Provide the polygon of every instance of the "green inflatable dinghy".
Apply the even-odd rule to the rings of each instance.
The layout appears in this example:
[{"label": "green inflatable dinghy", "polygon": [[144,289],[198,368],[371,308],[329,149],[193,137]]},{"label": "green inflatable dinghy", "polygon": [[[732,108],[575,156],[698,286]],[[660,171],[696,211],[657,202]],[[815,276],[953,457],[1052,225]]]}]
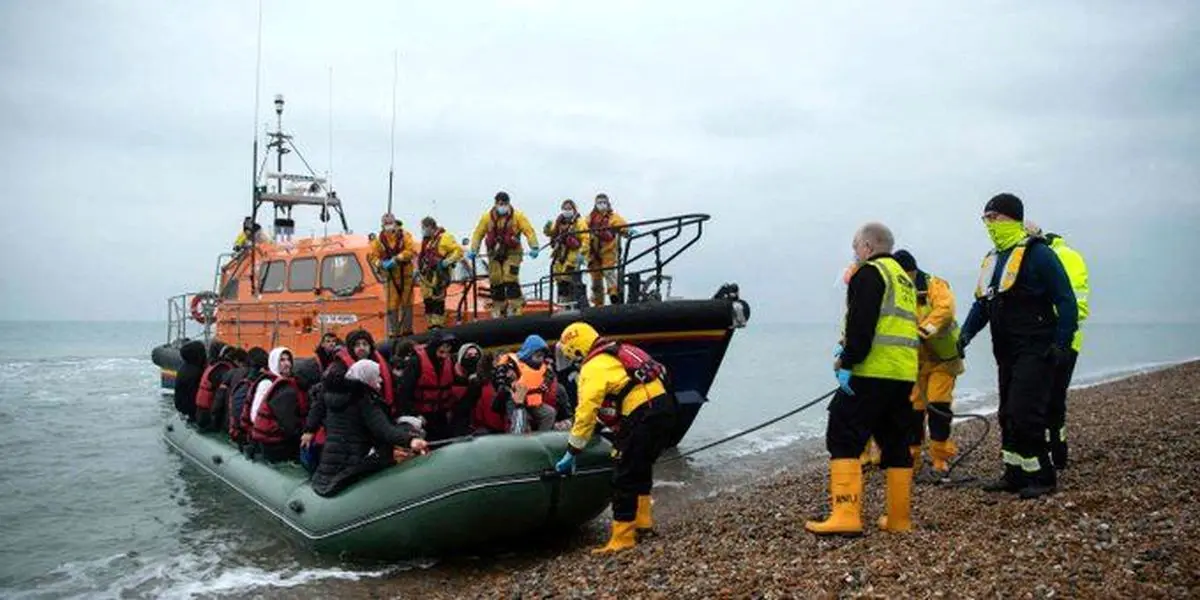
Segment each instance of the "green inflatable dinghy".
[{"label": "green inflatable dinghy", "polygon": [[176,416],[169,418],[164,435],[166,442],[200,468],[254,503],[319,552],[383,558],[406,558],[444,554],[552,530],[575,528],[601,514],[610,500],[611,446],[598,435],[577,460],[577,473],[569,477],[557,476],[552,467],[566,448],[566,432],[548,432],[529,435],[488,435],[450,444],[362,479],[333,497],[324,498],[312,492],[307,472],[297,463],[269,464],[247,458],[221,433],[202,433]]}]

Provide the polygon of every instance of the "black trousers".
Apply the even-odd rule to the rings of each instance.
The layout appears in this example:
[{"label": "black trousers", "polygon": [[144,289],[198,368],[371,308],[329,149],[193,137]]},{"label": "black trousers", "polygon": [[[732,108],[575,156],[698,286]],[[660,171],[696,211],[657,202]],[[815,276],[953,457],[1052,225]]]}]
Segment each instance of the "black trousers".
[{"label": "black trousers", "polygon": [[826,445],[832,459],[856,459],[860,457],[869,439],[873,436],[881,452],[881,465],[885,468],[911,468],[912,458],[908,450],[913,413],[910,398],[913,382],[860,377],[852,377],[849,385],[856,395],[850,396],[839,390],[830,403],[826,435]]},{"label": "black trousers", "polygon": [[674,427],[676,418],[676,403],[673,395],[668,393],[650,400],[623,418],[613,441],[614,448],[613,495],[612,502],[613,520],[627,522],[635,520],[638,496],[650,494],[653,483],[652,467],[667,445]]},{"label": "black trousers", "polygon": [[1043,348],[1035,347],[1007,350],[996,348],[994,353],[998,367],[999,406],[998,419],[1000,425],[1002,450],[1005,467],[1005,477],[1015,484],[1039,483],[1054,484],[1055,478],[1049,455],[1049,445],[1046,438],[1049,416],[1050,399],[1053,382],[1053,367]]},{"label": "black trousers", "polygon": [[453,437],[452,425],[448,411],[435,411],[428,413],[421,413],[418,415],[425,420],[424,430],[426,434],[426,440],[431,442],[446,439]]},{"label": "black trousers", "polygon": [[1068,461],[1068,449],[1065,427],[1067,396],[1077,361],[1078,355],[1076,351],[1070,351],[1067,358],[1054,367],[1053,383],[1048,411],[1048,423],[1051,461],[1056,468],[1064,468]]}]

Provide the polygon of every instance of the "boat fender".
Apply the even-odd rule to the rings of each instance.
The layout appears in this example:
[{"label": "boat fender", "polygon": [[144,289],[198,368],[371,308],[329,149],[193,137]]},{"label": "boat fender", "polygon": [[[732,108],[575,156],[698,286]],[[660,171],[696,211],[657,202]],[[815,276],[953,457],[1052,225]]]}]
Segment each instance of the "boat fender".
[{"label": "boat fender", "polygon": [[288,504],[288,508],[294,512],[298,514],[302,514],[305,509],[304,504],[299,500],[291,500]]},{"label": "boat fender", "polygon": [[213,463],[219,465],[223,463],[223,458],[219,455],[214,455],[211,457]]},{"label": "boat fender", "polygon": [[174,430],[174,425],[172,424],[167,424],[166,427],[166,431],[169,432],[173,432]]}]

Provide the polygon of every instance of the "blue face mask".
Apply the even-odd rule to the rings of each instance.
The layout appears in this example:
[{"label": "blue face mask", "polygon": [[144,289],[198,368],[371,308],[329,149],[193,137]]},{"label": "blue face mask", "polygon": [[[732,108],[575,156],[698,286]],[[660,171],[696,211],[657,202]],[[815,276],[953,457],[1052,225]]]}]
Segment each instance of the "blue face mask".
[{"label": "blue face mask", "polygon": [[501,204],[496,206],[496,211],[498,215],[504,216],[509,214],[511,210],[510,206],[505,204]]}]

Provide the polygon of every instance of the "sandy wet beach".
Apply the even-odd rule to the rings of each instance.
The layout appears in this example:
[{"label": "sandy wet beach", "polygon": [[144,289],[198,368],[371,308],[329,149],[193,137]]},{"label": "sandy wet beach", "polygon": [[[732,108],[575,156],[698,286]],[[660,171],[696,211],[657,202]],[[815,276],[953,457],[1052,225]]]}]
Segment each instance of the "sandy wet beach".
[{"label": "sandy wet beach", "polygon": [[[904,597],[1188,597],[1200,594],[1200,530],[1195,498],[1200,488],[1200,363],[1189,364],[1072,392],[1068,406],[1072,464],[1061,476],[1058,495],[1024,502],[1011,495],[984,494],[975,484],[956,486],[915,485],[914,516],[917,530],[908,535],[886,534],[869,527],[864,537],[821,539],[804,532],[802,522],[826,512],[826,466],[810,445],[775,453],[783,472],[735,491],[692,503],[686,510],[659,511],[658,535],[630,551],[611,557],[592,557],[587,549],[603,541],[605,527],[591,527],[570,538],[545,543],[513,556],[480,560],[451,559],[431,568],[356,582],[333,582],[267,593],[285,597],[309,596],[434,598],[450,597],[667,598],[747,597],[760,598],[857,596]],[[998,429],[994,426],[980,449],[955,474],[988,479],[999,473]],[[883,508],[883,476],[873,469],[867,482],[864,521],[872,524]],[[975,438],[983,428],[968,422],[955,431],[960,444]]]}]

